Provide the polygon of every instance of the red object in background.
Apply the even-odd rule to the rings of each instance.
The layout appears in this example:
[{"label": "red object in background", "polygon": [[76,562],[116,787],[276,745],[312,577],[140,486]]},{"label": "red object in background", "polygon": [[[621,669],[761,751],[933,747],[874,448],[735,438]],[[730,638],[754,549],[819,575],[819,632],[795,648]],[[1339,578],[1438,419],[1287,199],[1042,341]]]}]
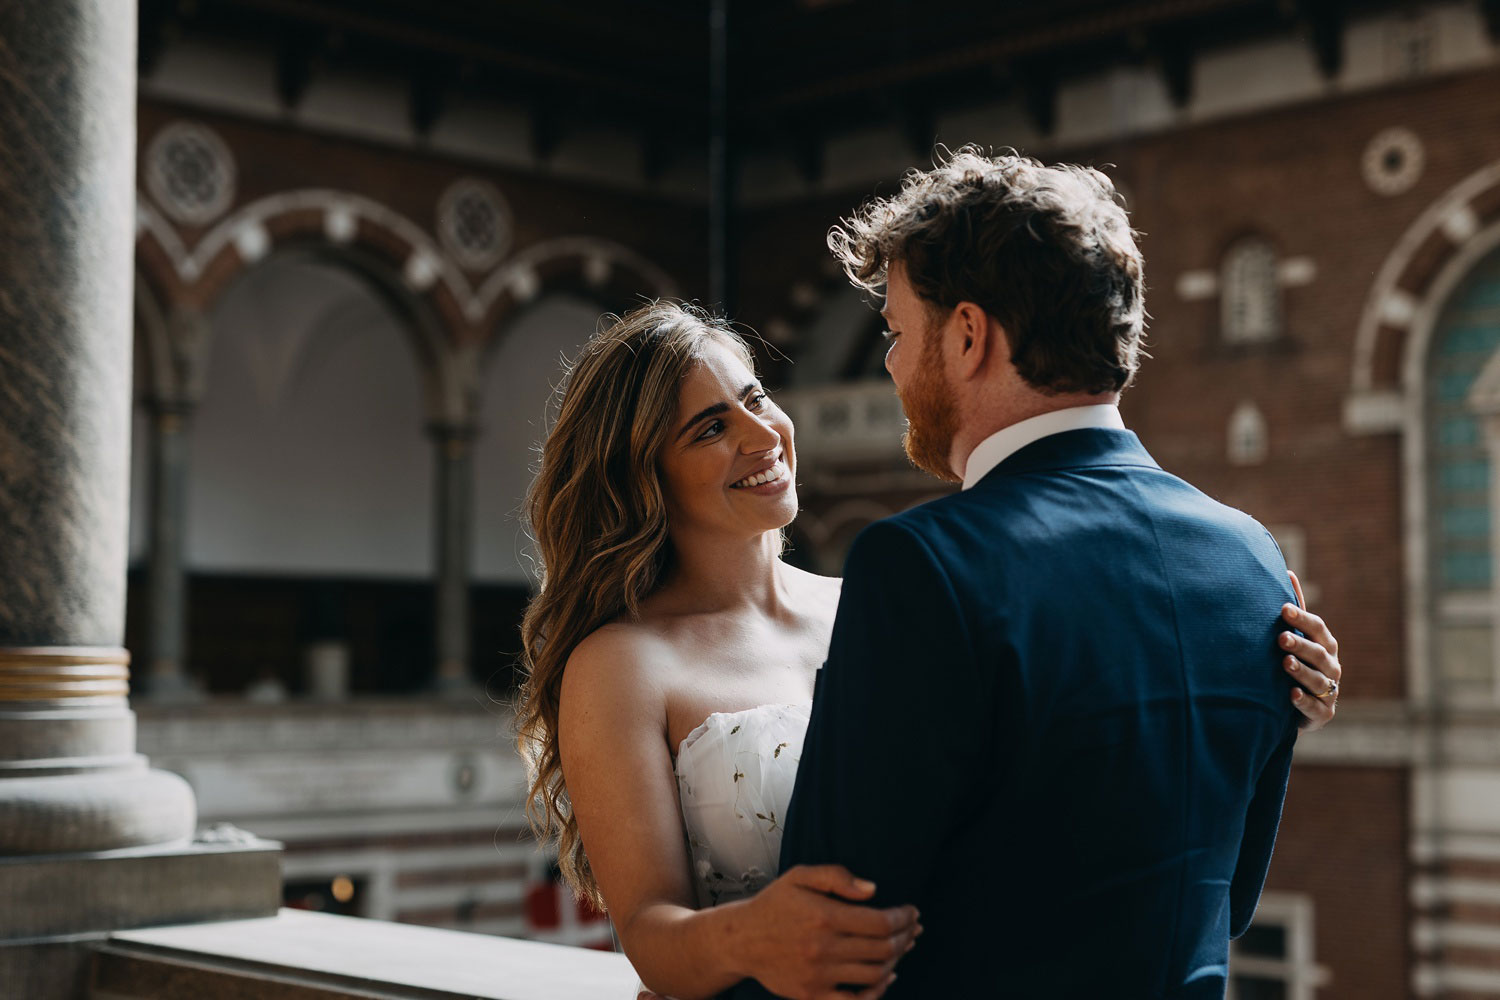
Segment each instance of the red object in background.
[{"label": "red object in background", "polygon": [[525,899],[525,914],[529,930],[549,930],[558,928],[561,923],[561,918],[559,886],[550,879],[543,881],[535,882],[528,888]]},{"label": "red object in background", "polygon": [[565,944],[606,951],[614,951],[614,941],[607,915],[596,908],[587,899],[576,899],[571,889],[562,882],[556,864],[533,872],[532,880],[525,893],[524,906],[528,937],[553,943]]}]

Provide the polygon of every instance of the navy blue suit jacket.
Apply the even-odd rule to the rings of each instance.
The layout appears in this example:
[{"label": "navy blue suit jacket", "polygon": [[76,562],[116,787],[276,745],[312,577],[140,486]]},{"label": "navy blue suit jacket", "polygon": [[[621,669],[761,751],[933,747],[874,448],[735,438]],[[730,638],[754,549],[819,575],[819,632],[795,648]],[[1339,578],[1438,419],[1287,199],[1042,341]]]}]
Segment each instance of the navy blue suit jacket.
[{"label": "navy blue suit jacket", "polygon": [[[875,905],[916,904],[925,929],[886,997],[1222,998],[1229,940],[1244,931],[1253,915],[1271,856],[1298,726],[1277,644],[1281,603],[1293,599],[1280,550],[1263,526],[1161,470],[1130,431],[1091,428],[1052,435],[1019,450],[970,489],[875,523],[853,545],[827,662],[821,672],[782,847],[782,867],[835,861],[878,884]],[[732,993],[740,999],[770,995],[748,980]]]}]

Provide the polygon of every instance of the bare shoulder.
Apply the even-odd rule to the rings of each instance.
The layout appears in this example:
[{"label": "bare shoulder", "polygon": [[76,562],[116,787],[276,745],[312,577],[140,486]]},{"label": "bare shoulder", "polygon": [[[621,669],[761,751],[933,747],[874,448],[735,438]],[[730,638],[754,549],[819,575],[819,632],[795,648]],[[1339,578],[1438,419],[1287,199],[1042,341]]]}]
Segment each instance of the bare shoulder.
[{"label": "bare shoulder", "polygon": [[564,728],[570,715],[578,719],[607,711],[617,716],[664,717],[665,696],[674,659],[671,646],[649,627],[629,622],[618,622],[605,625],[591,633],[574,648],[564,668],[560,697]]}]

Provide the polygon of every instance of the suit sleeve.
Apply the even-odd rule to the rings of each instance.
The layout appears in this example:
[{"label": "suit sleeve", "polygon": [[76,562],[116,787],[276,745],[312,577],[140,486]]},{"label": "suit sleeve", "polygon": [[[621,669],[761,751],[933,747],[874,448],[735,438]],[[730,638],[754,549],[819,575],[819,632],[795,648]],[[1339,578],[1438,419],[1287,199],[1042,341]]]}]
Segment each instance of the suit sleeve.
[{"label": "suit sleeve", "polygon": [[1279,825],[1292,762],[1293,752],[1298,730],[1294,723],[1289,726],[1289,732],[1265,767],[1259,779],[1249,808],[1231,889],[1230,933],[1232,938],[1239,938],[1250,926],[1265,882]]},{"label": "suit sleeve", "polygon": [[783,840],[782,870],[798,864],[838,863],[878,885],[874,906],[914,903],[942,861],[942,846],[974,800],[975,758],[992,736],[992,699],[986,679],[978,672],[971,636],[955,589],[926,541],[899,521],[883,521],[862,532],[847,559],[844,586],[827,659],[820,676]]}]

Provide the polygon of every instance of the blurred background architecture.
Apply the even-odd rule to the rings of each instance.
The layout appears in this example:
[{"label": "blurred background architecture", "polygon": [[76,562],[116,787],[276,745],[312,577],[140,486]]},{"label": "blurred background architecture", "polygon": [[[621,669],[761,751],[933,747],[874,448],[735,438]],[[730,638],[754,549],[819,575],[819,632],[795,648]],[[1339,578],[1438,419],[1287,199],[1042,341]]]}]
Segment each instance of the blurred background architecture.
[{"label": "blurred background architecture", "polygon": [[830,264],[823,237],[838,216],[931,158],[934,145],[973,142],[1102,167],[1121,189],[1147,258],[1151,359],[1122,405],[1125,419],[1167,469],[1268,524],[1342,643],[1348,685],[1335,726],[1301,743],[1265,903],[1234,957],[1238,1000],[1500,996],[1500,595],[1496,585],[1500,428],[1500,3],[1309,0],[1052,0],[1048,3],[875,0],[472,2],[456,0],[139,0],[134,344],[126,646],[133,655],[139,750],[192,785],[200,814],[285,843],[285,905],[441,927],[608,947],[608,925],[559,895],[526,832],[508,705],[530,568],[518,513],[561,366],[606,312],[663,294],[716,303],[761,333],[766,381],[796,421],[802,502],[791,558],[829,574],[867,522],[941,493],[900,454],[900,409],[882,370],[881,319]]}]

